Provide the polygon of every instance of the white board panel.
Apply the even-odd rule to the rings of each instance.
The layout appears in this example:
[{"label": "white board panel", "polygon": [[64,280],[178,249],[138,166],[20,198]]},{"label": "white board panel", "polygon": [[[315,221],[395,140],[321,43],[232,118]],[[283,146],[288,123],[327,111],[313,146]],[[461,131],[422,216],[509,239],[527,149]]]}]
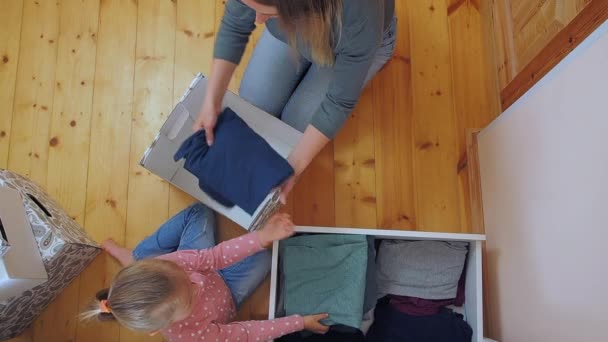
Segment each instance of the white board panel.
[{"label": "white board panel", "polygon": [[598,30],[478,136],[481,182],[487,241],[488,295],[489,337],[501,341],[608,341],[608,293],[605,285],[608,281],[607,261],[608,221],[608,75],[608,23],[604,23]]}]

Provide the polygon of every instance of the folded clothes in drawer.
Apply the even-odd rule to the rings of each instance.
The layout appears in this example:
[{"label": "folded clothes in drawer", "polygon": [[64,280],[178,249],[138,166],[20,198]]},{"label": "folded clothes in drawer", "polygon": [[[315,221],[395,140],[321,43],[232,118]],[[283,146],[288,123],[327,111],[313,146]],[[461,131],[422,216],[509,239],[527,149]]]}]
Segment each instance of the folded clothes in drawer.
[{"label": "folded clothes in drawer", "polygon": [[377,264],[377,281],[380,299],[375,307],[374,321],[367,336],[367,341],[380,342],[399,341],[404,340],[438,342],[470,342],[473,333],[471,328],[462,315],[453,311],[453,305],[463,306],[465,299],[464,289],[466,276],[465,265],[469,243],[461,241],[428,241],[384,240],[379,245]]},{"label": "folded clothes in drawer", "polygon": [[[482,235],[434,233],[323,227],[296,227],[296,238],[321,239],[325,236],[341,236],[352,236],[346,240],[358,238],[362,242],[370,238],[376,242],[372,252],[377,252],[377,258],[372,258],[373,266],[364,265],[357,268],[362,273],[356,279],[357,283],[374,270],[377,290],[375,294],[374,309],[358,311],[357,315],[364,313],[364,320],[351,338],[356,339],[358,330],[366,335],[366,340],[378,342],[399,341],[459,342],[470,341],[479,342],[483,340],[481,298],[481,245]],[[286,316],[290,293],[295,291],[288,283],[289,275],[295,271],[303,278],[308,269],[286,264],[285,259],[290,257],[283,246],[285,242],[274,244],[271,284],[270,318]],[[314,283],[321,284],[325,281],[333,283],[316,289],[322,294],[325,289],[330,296],[337,292],[333,288],[351,280],[352,275],[344,276],[337,266],[324,270],[323,275],[302,280],[303,284]],[[317,264],[329,264],[324,256],[312,247],[307,255],[299,255],[301,263],[315,268]],[[359,298],[352,294],[340,299],[340,306],[349,307],[355,302],[358,308],[365,299],[364,291],[358,293]],[[299,332],[279,341],[324,341]],[[302,308],[314,300],[315,296],[302,295],[298,299]],[[416,292],[400,291],[419,286]],[[358,252],[370,245],[363,243]],[[407,297],[418,294],[423,297]],[[346,335],[342,332],[335,337]],[[295,310],[288,313],[299,313]],[[316,313],[314,308],[310,313]]]},{"label": "folded clothes in drawer", "polygon": [[377,272],[379,292],[383,294],[389,294],[413,297],[431,300],[440,300],[456,298],[458,283],[462,273],[468,250],[468,243],[457,241],[419,241],[385,240],[380,245],[377,262],[378,268]]},{"label": "folded clothes in drawer", "polygon": [[329,325],[340,324],[356,328],[360,326],[363,310],[366,281],[368,246],[366,237],[354,235],[325,234],[323,235],[304,235],[291,238],[281,243],[283,280],[285,294],[284,307],[287,315],[298,314],[305,315],[321,313],[329,313],[329,318],[324,323]]},{"label": "folded clothes in drawer", "polygon": [[379,301],[375,309],[375,320],[367,335],[367,341],[374,342],[413,341],[438,342],[470,342],[472,337],[472,330],[468,323],[464,320],[462,315],[452,312],[452,310],[445,308],[441,309],[437,314],[426,316],[419,316],[409,315],[398,310],[389,303],[388,296]]}]

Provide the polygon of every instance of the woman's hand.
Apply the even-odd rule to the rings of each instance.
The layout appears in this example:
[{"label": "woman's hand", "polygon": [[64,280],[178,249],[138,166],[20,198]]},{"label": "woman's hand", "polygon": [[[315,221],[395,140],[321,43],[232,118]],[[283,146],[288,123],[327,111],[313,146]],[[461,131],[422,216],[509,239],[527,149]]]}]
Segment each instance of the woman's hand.
[{"label": "woman's hand", "polygon": [[213,104],[213,100],[208,100],[209,97],[206,96],[205,100],[197,118],[193,126],[194,132],[204,129],[207,143],[210,147],[214,141],[214,129],[217,122],[217,119],[220,113],[220,106],[214,103]]},{"label": "woman's hand", "polygon": [[321,314],[303,316],[304,322],[304,329],[318,334],[325,334],[330,328],[320,323],[320,320],[326,319],[330,316],[326,313]]},{"label": "woman's hand", "polygon": [[270,246],[274,241],[282,240],[291,236],[295,233],[294,229],[294,225],[289,215],[284,213],[279,213],[272,216],[264,226],[258,233],[262,247],[266,248]]},{"label": "woman's hand", "polygon": [[214,141],[214,129],[221,109],[221,105],[229,83],[232,76],[237,66],[236,64],[220,59],[214,59],[211,70],[211,74],[208,80],[204,101],[198,116],[193,126],[195,132],[204,128],[208,146],[211,146]]}]

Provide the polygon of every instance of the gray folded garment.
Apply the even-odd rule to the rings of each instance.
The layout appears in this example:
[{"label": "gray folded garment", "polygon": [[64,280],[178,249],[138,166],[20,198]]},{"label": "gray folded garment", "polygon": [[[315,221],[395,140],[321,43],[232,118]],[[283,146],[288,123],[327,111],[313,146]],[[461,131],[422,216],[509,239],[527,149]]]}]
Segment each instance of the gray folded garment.
[{"label": "gray folded garment", "polygon": [[389,294],[414,297],[431,300],[451,299],[456,297],[458,282],[463,270],[468,250],[468,242],[420,241],[386,240],[381,243],[378,253],[377,262],[377,285],[380,296]]}]

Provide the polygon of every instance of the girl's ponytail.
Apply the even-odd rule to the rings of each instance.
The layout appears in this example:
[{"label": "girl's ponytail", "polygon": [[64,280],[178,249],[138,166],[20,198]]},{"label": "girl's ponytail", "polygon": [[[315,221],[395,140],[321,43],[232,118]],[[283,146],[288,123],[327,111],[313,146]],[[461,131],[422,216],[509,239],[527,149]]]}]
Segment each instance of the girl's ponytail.
[{"label": "girl's ponytail", "polygon": [[90,320],[95,318],[100,321],[110,321],[115,320],[115,318],[110,307],[108,303],[108,299],[110,291],[108,287],[97,292],[95,296],[96,300],[89,309],[80,314],[80,320]]},{"label": "girl's ponytail", "polygon": [[127,328],[136,331],[147,333],[158,331],[169,325],[177,309],[181,305],[178,286],[178,279],[182,276],[184,280],[184,288],[189,288],[190,282],[183,270],[171,261],[158,259],[140,260],[123,269],[115,276],[109,289],[100,290],[96,295],[96,299],[88,310],[79,315],[82,320],[116,321]]}]

